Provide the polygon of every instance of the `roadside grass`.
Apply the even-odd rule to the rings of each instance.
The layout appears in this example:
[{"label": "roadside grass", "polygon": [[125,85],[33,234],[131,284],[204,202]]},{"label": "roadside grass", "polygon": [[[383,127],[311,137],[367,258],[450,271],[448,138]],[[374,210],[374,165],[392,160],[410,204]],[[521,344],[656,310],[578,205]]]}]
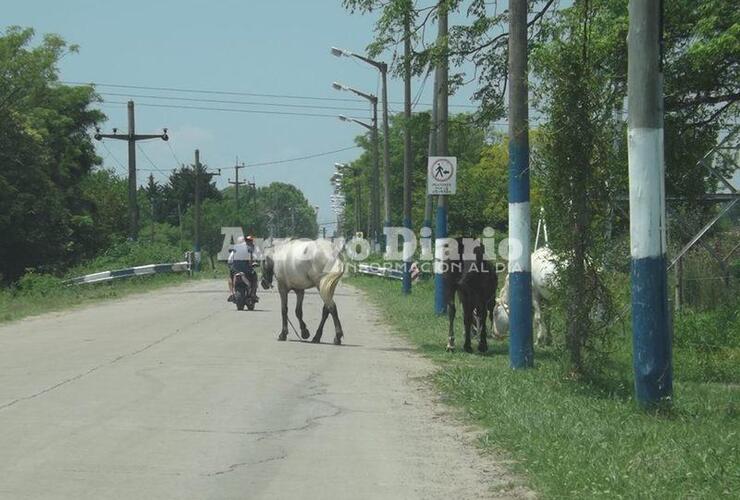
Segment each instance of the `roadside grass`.
[{"label": "roadside grass", "polygon": [[[445,353],[447,318],[433,315],[433,283],[418,283],[409,297],[401,295],[399,282],[355,275],[347,280],[362,289],[385,316],[385,320],[413,343],[440,367],[432,377],[447,401],[463,410],[464,418],[485,430],[480,442],[483,449],[503,453],[513,459],[513,468],[527,477],[532,488],[545,498],[692,498],[739,497],[740,488],[740,348],[733,339],[728,347],[700,351],[693,343],[676,342],[674,357],[674,403],[671,410],[661,413],[641,412],[632,399],[631,348],[628,332],[617,339],[602,380],[588,382],[570,378],[561,360],[566,356],[556,348],[535,350],[535,369],[515,372],[509,368],[507,342],[489,341],[489,354]],[[729,336],[738,334],[737,314],[727,326]],[[456,345],[462,346],[462,321],[456,320]],[[677,336],[685,325],[677,324]]]},{"label": "roadside grass", "polygon": [[[132,294],[148,292],[161,288],[188,282],[187,273],[179,273],[127,278],[107,282],[66,286],[44,275],[45,279],[39,279],[39,285],[30,290],[14,289],[6,289],[0,290],[0,323],[18,320],[30,316],[88,305],[96,302],[124,297]],[[45,286],[41,281],[47,281]]]}]

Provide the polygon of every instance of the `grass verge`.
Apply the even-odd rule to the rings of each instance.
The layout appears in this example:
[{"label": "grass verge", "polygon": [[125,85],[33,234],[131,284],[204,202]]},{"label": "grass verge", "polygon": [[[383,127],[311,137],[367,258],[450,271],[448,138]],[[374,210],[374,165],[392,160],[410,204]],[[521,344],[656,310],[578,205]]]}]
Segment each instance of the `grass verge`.
[{"label": "grass verge", "polygon": [[82,306],[105,300],[119,298],[136,293],[148,292],[160,288],[188,282],[187,272],[178,274],[166,274],[127,278],[102,283],[65,286],[49,280],[50,284],[48,288],[44,288],[42,283],[30,290],[14,290],[8,289],[0,290],[0,323],[18,320],[30,316]]},{"label": "grass verge", "polygon": [[[462,409],[465,417],[486,430],[479,443],[484,449],[505,453],[514,459],[514,469],[527,477],[531,487],[545,498],[736,498],[740,489],[740,376],[737,347],[722,351],[720,360],[704,361],[713,367],[720,366],[720,376],[703,377],[692,350],[676,345],[674,379],[675,401],[669,413],[651,414],[638,410],[633,400],[628,335],[624,337],[611,357],[608,380],[588,383],[567,378],[561,360],[565,357],[556,349],[536,351],[536,367],[531,370],[513,372],[508,365],[507,342],[491,341],[488,355],[445,352],[447,320],[433,314],[433,285],[429,282],[417,284],[409,297],[401,296],[399,282],[358,276],[349,279],[349,283],[360,287],[385,315],[385,320],[439,366],[433,381],[452,404]],[[461,323],[459,319],[456,325],[458,345],[462,344]]]}]

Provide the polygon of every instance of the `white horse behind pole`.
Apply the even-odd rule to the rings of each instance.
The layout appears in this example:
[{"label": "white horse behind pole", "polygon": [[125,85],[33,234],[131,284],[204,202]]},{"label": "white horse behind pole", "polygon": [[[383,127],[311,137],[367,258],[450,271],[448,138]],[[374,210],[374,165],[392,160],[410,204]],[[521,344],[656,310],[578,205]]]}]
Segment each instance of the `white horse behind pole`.
[{"label": "white horse behind pole", "polygon": [[[536,341],[538,345],[549,343],[550,339],[548,321],[543,320],[542,305],[553,295],[556,269],[555,262],[555,257],[551,250],[546,246],[533,251],[531,258],[532,292],[533,298],[534,315],[533,320],[537,332]],[[508,334],[509,322],[508,318],[509,306],[509,281],[507,275],[493,311],[493,318],[494,334],[498,337],[503,337]]]},{"label": "white horse behind pole", "polygon": [[312,240],[298,239],[278,243],[273,247],[266,249],[263,268],[262,285],[265,289],[270,288],[274,277],[277,282],[281,302],[282,328],[277,340],[285,341],[288,334],[288,293],[294,290],[297,299],[295,313],[299,321],[302,339],[306,339],[311,335],[304,321],[302,307],[305,290],[316,287],[323,302],[321,322],[311,342],[319,343],[323,332],[323,327],[330,313],[335,327],[335,344],[340,346],[343,333],[333,296],[338,283],[344,272],[344,263],[338,250],[327,240]]}]

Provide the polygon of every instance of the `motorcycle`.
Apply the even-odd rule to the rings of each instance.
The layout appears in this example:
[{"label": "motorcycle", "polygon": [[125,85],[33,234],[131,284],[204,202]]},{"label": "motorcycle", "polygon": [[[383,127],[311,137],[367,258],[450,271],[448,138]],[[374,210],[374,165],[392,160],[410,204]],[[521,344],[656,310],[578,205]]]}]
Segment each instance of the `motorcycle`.
[{"label": "motorcycle", "polygon": [[245,306],[250,311],[254,310],[256,304],[259,300],[253,292],[252,287],[257,287],[256,271],[252,271],[254,278],[254,286],[252,283],[249,276],[243,272],[239,272],[234,275],[234,301],[238,311],[243,311]]}]

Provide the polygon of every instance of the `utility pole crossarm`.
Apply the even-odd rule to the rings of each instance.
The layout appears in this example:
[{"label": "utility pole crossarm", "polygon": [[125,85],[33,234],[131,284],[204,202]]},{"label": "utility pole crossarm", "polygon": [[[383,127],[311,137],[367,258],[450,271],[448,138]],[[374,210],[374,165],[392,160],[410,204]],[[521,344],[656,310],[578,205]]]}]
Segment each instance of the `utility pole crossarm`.
[{"label": "utility pole crossarm", "polygon": [[124,140],[128,142],[128,195],[129,227],[129,239],[136,240],[138,235],[139,213],[137,194],[138,185],[136,179],[136,141],[154,139],[159,139],[167,141],[169,138],[165,127],[162,134],[135,134],[135,121],[134,102],[130,100],[127,104],[128,118],[128,134],[120,134],[115,127],[112,134],[102,134],[98,127],[94,136],[95,140],[109,139]]},{"label": "utility pole crossarm", "polygon": [[96,140],[100,140],[104,138],[112,139],[125,140],[132,140],[137,141],[141,140],[160,139],[168,142],[169,137],[167,133],[167,129],[165,128],[163,134],[133,134],[133,136],[129,134],[121,134],[117,133],[109,134],[104,134],[97,131],[94,137]]}]

